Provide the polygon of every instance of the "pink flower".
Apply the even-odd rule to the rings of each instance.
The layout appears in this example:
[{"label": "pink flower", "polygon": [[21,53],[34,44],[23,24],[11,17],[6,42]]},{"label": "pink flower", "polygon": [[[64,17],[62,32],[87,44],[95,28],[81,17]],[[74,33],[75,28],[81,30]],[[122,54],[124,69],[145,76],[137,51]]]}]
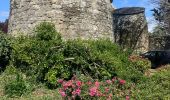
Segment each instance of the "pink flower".
[{"label": "pink flower", "polygon": [[65,83],[68,83],[64,81],[62,84],[62,85],[65,91],[68,87],[67,84]]},{"label": "pink flower", "polygon": [[102,93],[99,91],[97,91],[96,96],[102,96]]},{"label": "pink flower", "polygon": [[59,94],[60,93],[62,97],[66,97],[67,95],[66,94],[63,90],[59,90]]},{"label": "pink flower", "polygon": [[71,93],[73,94],[71,95],[80,95],[81,93],[81,89],[77,89]]},{"label": "pink flower", "polygon": [[109,93],[109,98],[108,96],[107,100],[112,100],[112,96],[114,95],[110,94]]},{"label": "pink flower", "polygon": [[115,82],[116,79],[114,78],[113,77],[112,82]]},{"label": "pink flower", "polygon": [[127,82],[124,80],[119,80],[119,82],[122,86],[123,85]]},{"label": "pink flower", "polygon": [[76,85],[79,87],[81,87],[82,83],[81,81],[76,81]]},{"label": "pink flower", "polygon": [[100,82],[96,81],[95,84],[96,87],[98,88],[100,86]]},{"label": "pink flower", "polygon": [[76,78],[77,78],[75,74],[74,74],[72,78],[72,80],[76,80]]},{"label": "pink flower", "polygon": [[110,89],[109,88],[105,88],[105,92],[108,93]]},{"label": "pink flower", "polygon": [[71,80],[67,82],[64,82],[62,83],[64,90],[68,89],[68,87],[73,87],[74,86],[72,82],[72,80]]},{"label": "pink flower", "polygon": [[126,100],[130,100],[130,97],[128,96],[126,96]]},{"label": "pink flower", "polygon": [[107,85],[108,84],[111,84],[113,82],[110,80],[106,80]]},{"label": "pink flower", "polygon": [[91,96],[95,96],[97,92],[97,87],[92,87],[94,88],[90,88],[89,96],[90,95]]},{"label": "pink flower", "polygon": [[72,81],[67,81],[69,82],[64,82],[63,85],[63,87],[71,87],[72,85]]},{"label": "pink flower", "polygon": [[93,83],[90,81],[88,81],[87,84],[90,85]]},{"label": "pink flower", "polygon": [[81,89],[77,89],[76,92],[77,95],[80,95],[81,91]]},{"label": "pink flower", "polygon": [[64,80],[63,79],[59,79],[58,82],[59,83],[63,83]]},{"label": "pink flower", "polygon": [[76,91],[74,91],[73,90],[72,95],[76,95]]}]

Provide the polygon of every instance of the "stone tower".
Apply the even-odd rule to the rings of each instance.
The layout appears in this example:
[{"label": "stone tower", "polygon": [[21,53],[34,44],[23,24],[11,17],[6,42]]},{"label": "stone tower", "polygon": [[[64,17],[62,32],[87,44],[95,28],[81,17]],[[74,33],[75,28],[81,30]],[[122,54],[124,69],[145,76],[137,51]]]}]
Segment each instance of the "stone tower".
[{"label": "stone tower", "polygon": [[124,48],[131,48],[133,50],[137,51],[144,52],[148,50],[148,29],[147,22],[145,14],[145,8],[141,7],[123,7],[125,8],[120,8],[115,10],[113,14],[113,22],[114,30],[115,42],[122,46]]},{"label": "stone tower", "polygon": [[31,34],[32,30],[33,30],[34,26],[43,21],[46,21],[51,22],[55,24],[56,28],[62,35],[65,39],[73,39],[79,37],[84,39],[91,38],[95,39],[96,38],[103,37],[107,37],[112,38],[113,33],[112,22],[112,11],[111,0],[10,0],[10,6],[9,28],[8,33],[11,34],[17,33],[19,31],[27,34]]}]

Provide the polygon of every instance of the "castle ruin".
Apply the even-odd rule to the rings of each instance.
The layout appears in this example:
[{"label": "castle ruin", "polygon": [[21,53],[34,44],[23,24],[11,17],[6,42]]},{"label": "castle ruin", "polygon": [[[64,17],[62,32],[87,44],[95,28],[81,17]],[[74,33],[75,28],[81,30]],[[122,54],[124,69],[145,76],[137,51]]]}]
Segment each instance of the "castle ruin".
[{"label": "castle ruin", "polygon": [[130,48],[138,52],[143,51],[147,51],[149,43],[148,31],[148,27],[145,15],[145,8],[141,7],[123,7],[125,8],[116,9],[113,14],[113,21],[115,42],[119,44],[122,48]]},{"label": "castle ruin", "polygon": [[64,39],[75,39],[77,38],[88,39],[109,38],[116,43],[120,45],[127,45],[128,49],[130,47],[144,51],[148,50],[148,31],[146,19],[145,14],[145,9],[141,7],[127,7],[114,10],[112,6],[112,0],[10,0],[10,13],[8,29],[8,33],[14,35],[19,32],[28,34],[32,34],[34,27],[38,24],[44,21],[50,22],[54,23],[57,30],[61,34]]},{"label": "castle ruin", "polygon": [[14,34],[18,32],[21,32],[29,34],[37,24],[43,21],[51,22],[55,24],[57,31],[61,33],[64,38],[67,39],[81,38],[85,39],[94,38],[92,39],[104,37],[111,38],[113,37],[112,18],[112,11],[113,9],[111,4],[112,0],[10,0],[11,7],[10,8],[9,27],[8,32],[10,34]]}]

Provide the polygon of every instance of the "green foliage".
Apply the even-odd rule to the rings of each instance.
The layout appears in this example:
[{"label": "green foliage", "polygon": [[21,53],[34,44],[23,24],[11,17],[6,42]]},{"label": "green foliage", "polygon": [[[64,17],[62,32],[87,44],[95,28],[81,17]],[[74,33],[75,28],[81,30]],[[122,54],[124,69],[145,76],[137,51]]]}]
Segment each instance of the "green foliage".
[{"label": "green foliage", "polygon": [[53,24],[44,22],[39,25],[35,28],[36,35],[31,37],[31,36],[26,37],[22,36],[17,37],[12,40],[12,49],[13,47],[12,55],[11,66],[14,66],[18,68],[28,76],[34,76],[38,82],[45,82],[49,86],[53,88],[56,84],[57,79],[62,78],[67,80],[71,78],[75,74],[82,74],[87,75],[95,79],[110,79],[115,76],[125,79],[129,81],[133,81],[135,82],[142,78],[143,76],[142,72],[136,71],[136,67],[127,59],[130,53],[129,51],[124,51],[118,46],[114,44],[109,40],[104,39],[94,40],[79,40],[81,39],[74,40],[62,41],[60,34],[56,32]]},{"label": "green foliage", "polygon": [[[62,62],[64,58],[62,52],[62,42],[61,37],[55,30],[55,29],[52,24],[43,22],[45,23],[43,23],[37,26],[35,32],[37,33],[36,35],[31,37],[31,36],[26,37],[21,35],[12,39],[12,48],[13,46],[12,56],[11,65],[16,67],[20,69],[23,72],[27,74],[25,75],[32,76],[36,76],[37,81],[39,81],[43,82],[47,80],[48,81],[51,83],[54,83],[50,81],[54,79],[51,78],[50,70],[54,69],[55,70],[57,71],[58,69],[58,73],[60,73],[59,69],[61,69],[60,66],[61,60]],[[46,36],[49,38],[44,38],[44,36]]]},{"label": "green foliage", "polygon": [[166,35],[166,31],[164,27],[160,25],[156,25],[158,26],[154,27],[153,32],[149,35],[154,36],[165,36]]},{"label": "green foliage", "polygon": [[13,80],[11,81],[7,84],[5,86],[4,91],[5,89],[5,94],[9,96],[9,97],[20,96],[27,92],[28,88],[26,84],[26,83],[21,76],[22,75],[17,74],[16,76],[16,80]]},{"label": "green foliage", "polygon": [[2,33],[0,33],[0,71],[5,69],[5,68],[8,64],[10,59],[11,49],[11,48],[10,44],[6,35]]},{"label": "green foliage", "polygon": [[135,90],[133,92],[134,95],[133,98],[139,100],[154,100],[152,99],[159,100],[168,100],[170,97],[169,91],[170,89],[170,70],[167,70],[157,73],[154,75],[148,78],[147,77],[147,81],[139,83],[138,85],[137,83]]},{"label": "green foliage", "polygon": [[3,79],[0,79],[1,83],[2,88],[3,86],[4,93],[6,96],[11,98],[12,96],[12,98],[16,97],[17,98],[23,95],[27,95],[35,89],[35,85],[33,81],[32,83],[32,78],[34,77],[28,77],[23,73],[18,70],[18,69],[13,66],[7,66],[6,70],[2,73],[1,78]]},{"label": "green foliage", "polygon": [[[127,83],[135,83],[132,93],[132,96],[129,98],[140,100],[148,100],[155,99],[170,98],[169,93],[170,88],[169,85],[170,81],[169,78],[170,76],[169,71],[162,72],[148,78],[144,75],[145,71],[150,68],[150,62],[141,58],[137,56],[130,56],[131,52],[122,50],[121,48],[113,43],[109,40],[104,39],[92,40],[83,40],[79,39],[75,40],[62,41],[60,34],[56,31],[53,24],[44,22],[37,26],[34,30],[36,34],[33,36],[21,36],[9,38],[6,36],[0,34],[0,64],[4,64],[5,61],[10,62],[6,69],[0,77],[1,80],[0,83],[5,84],[5,94],[8,96],[20,96],[33,90],[33,86],[29,85],[38,82],[45,83],[48,87],[53,88],[60,85],[56,83],[58,79],[70,80],[74,75],[80,76],[79,80],[83,81],[96,80],[102,81],[106,80],[111,79],[116,76],[127,81]],[[1,84],[0,88],[4,86]],[[1,77],[3,75],[6,77]]]},{"label": "green foliage", "polygon": [[61,37],[58,33],[57,35],[57,31],[55,29],[55,25],[51,23],[47,22],[44,22],[40,23],[40,24],[36,26],[34,30],[36,34],[36,38],[42,40],[49,41],[50,40],[54,40],[55,38],[60,39],[61,39]]},{"label": "green foliage", "polygon": [[141,71],[139,72],[145,73],[145,71],[151,68],[151,62],[149,60],[139,57],[141,56],[135,55],[131,55],[129,58],[129,59],[132,63],[136,70]]},{"label": "green foliage", "polygon": [[149,69],[150,67],[151,69],[151,66],[150,61],[146,60],[140,60],[135,62],[134,62],[136,69],[142,72],[142,73],[146,73],[144,72]]},{"label": "green foliage", "polygon": [[128,57],[121,59],[121,56],[126,55],[123,53],[121,53],[121,49],[116,45],[112,43],[112,42],[108,40],[104,40],[100,39],[100,40],[93,41],[91,40],[85,41],[87,40],[72,40],[67,42],[65,47],[64,50],[64,55],[66,58],[70,58],[70,59],[65,61],[65,64],[67,64],[67,69],[71,71],[72,74],[76,74],[76,72],[80,72],[82,74],[88,75],[92,77],[92,78],[103,79],[108,79],[112,77],[117,76],[117,72],[115,71],[118,71],[119,67],[123,67],[123,60],[124,60]]}]

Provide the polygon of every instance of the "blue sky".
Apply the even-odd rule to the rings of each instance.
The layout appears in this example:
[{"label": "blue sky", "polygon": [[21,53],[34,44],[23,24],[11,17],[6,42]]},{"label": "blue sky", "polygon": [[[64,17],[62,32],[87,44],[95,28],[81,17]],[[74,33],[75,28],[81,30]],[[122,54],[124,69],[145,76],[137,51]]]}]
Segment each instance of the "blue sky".
[{"label": "blue sky", "polygon": [[0,21],[3,21],[8,18],[9,14],[9,6],[10,8],[9,4],[10,0],[0,0]]},{"label": "blue sky", "polygon": [[[152,12],[150,11],[153,7],[150,3],[149,1],[151,0],[113,0],[113,4],[116,8],[127,7],[135,6],[144,7],[146,8],[146,16],[148,21],[149,27],[149,31],[151,31],[155,25],[154,20],[153,22]],[[9,4],[10,0],[1,0],[0,3],[0,21],[3,21],[8,18],[9,14],[9,6],[10,8]]]}]

